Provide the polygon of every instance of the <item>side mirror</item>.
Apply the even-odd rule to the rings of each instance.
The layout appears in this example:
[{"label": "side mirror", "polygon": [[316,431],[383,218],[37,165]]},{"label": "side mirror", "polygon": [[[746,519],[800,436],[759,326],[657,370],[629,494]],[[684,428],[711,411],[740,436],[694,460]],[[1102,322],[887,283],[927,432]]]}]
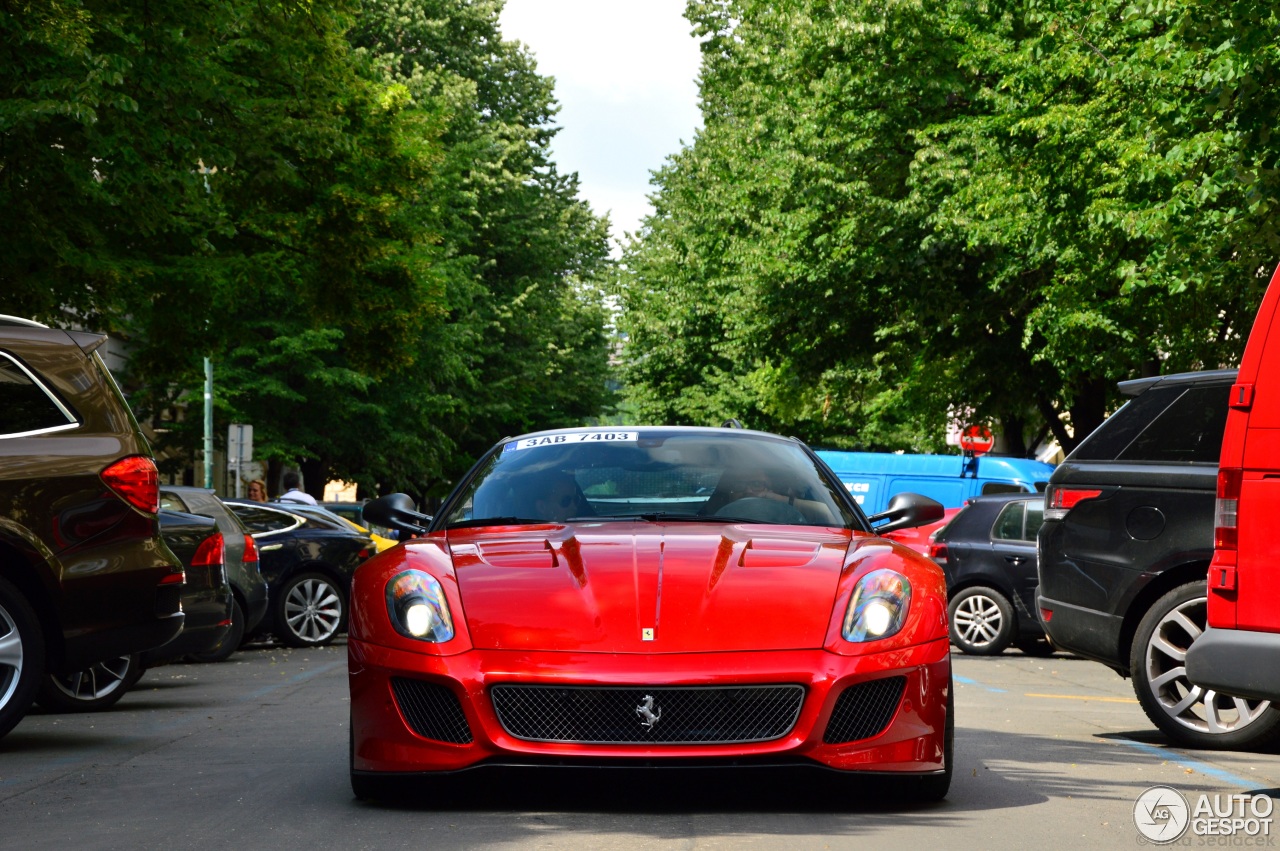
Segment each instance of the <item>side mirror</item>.
[{"label": "side mirror", "polygon": [[904,492],[893,496],[886,510],[868,518],[877,534],[907,528],[912,528],[943,519],[945,510],[942,504],[928,497],[916,493]]},{"label": "side mirror", "polygon": [[425,533],[432,517],[418,512],[412,498],[403,493],[393,493],[370,501],[363,506],[363,518],[369,523],[412,534]]}]

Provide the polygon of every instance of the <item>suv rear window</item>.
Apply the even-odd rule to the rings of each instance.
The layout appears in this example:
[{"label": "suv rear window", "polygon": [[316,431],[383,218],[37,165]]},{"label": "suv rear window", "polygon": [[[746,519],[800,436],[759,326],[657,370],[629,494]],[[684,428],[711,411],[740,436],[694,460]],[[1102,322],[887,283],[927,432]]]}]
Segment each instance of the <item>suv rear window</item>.
[{"label": "suv rear window", "polygon": [[1178,398],[1126,448],[1119,458],[1123,460],[1174,462],[1218,463],[1229,405],[1230,385],[1190,387]]},{"label": "suv rear window", "polygon": [[1130,401],[1114,414],[1073,452],[1073,458],[1078,460],[1218,463],[1227,414],[1230,384],[1215,385],[1154,387]]},{"label": "suv rear window", "polygon": [[0,437],[10,437],[70,427],[76,424],[74,417],[18,363],[5,354],[0,353]]}]

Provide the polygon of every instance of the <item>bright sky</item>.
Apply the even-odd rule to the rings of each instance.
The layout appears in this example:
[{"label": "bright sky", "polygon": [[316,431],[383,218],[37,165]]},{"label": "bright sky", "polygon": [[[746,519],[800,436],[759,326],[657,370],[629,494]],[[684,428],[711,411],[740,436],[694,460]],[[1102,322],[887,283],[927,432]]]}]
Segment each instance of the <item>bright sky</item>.
[{"label": "bright sky", "polygon": [[578,172],[581,195],[598,215],[610,213],[611,237],[616,241],[638,230],[641,219],[649,213],[650,174],[693,138],[701,123],[696,86],[701,56],[689,22],[683,18],[686,0],[507,0],[500,22],[504,39],[522,41],[534,53],[540,75],[555,77],[555,97],[562,107],[556,119],[561,129],[553,141],[553,157],[561,173]]}]

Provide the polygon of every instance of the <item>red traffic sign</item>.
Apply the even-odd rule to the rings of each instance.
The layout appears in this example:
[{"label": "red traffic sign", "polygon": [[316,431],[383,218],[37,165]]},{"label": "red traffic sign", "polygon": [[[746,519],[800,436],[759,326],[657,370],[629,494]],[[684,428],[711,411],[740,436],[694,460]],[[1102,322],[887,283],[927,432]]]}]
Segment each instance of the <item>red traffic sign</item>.
[{"label": "red traffic sign", "polygon": [[961,448],[967,452],[971,452],[975,455],[985,454],[993,448],[995,440],[992,432],[988,427],[980,425],[968,425],[962,430],[959,441]]}]

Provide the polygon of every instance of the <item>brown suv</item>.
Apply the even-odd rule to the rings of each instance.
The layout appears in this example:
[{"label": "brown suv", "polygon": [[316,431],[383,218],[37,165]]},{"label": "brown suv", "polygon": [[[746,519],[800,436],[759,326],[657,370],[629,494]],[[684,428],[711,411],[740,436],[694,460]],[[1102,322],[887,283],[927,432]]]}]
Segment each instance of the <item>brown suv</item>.
[{"label": "brown suv", "polygon": [[158,475],[150,450],[117,386],[96,351],[106,338],[100,335],[54,329],[0,315],[0,737],[13,728],[27,712],[44,674],[73,672],[112,658],[157,647],[178,635],[183,625],[180,597],[183,576],[181,565],[158,535]]}]

